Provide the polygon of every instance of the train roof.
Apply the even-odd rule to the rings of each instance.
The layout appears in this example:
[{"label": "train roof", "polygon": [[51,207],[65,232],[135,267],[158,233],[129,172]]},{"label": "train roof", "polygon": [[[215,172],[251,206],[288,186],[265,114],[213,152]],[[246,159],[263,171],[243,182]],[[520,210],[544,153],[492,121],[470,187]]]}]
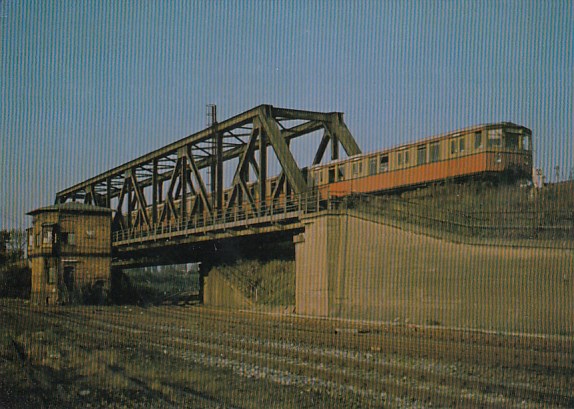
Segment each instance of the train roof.
[{"label": "train roof", "polygon": [[407,145],[418,144],[416,143],[426,142],[437,139],[441,139],[447,137],[454,137],[459,136],[456,134],[462,134],[471,133],[483,129],[505,127],[514,127],[521,128],[526,130],[531,131],[530,129],[522,125],[517,124],[512,122],[497,122],[495,123],[489,123],[471,126],[444,133],[423,138],[414,142],[411,142],[397,146],[397,147]]},{"label": "train roof", "polygon": [[426,143],[445,138],[457,136],[474,132],[478,130],[493,128],[508,127],[515,127],[532,132],[528,127],[511,122],[497,122],[493,123],[490,123],[475,125],[436,135],[430,136],[410,142],[403,143],[386,148],[372,151],[344,158],[331,161],[327,163],[313,165],[308,168],[313,169],[323,166],[336,164],[345,162],[371,155],[410,147],[418,145],[422,143]]}]

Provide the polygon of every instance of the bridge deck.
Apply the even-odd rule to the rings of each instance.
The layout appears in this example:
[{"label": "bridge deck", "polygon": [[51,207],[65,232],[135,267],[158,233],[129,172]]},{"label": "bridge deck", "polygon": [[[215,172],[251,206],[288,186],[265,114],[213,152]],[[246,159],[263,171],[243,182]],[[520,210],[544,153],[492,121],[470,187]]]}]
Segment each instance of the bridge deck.
[{"label": "bridge deck", "polygon": [[112,245],[116,251],[120,252],[132,250],[136,248],[162,246],[174,241],[184,240],[189,243],[207,241],[225,237],[233,237],[264,233],[298,229],[302,227],[300,219],[302,215],[312,213],[331,208],[337,204],[336,200],[321,201],[319,195],[294,196],[291,200],[280,204],[273,202],[267,206],[254,208],[236,208],[215,212],[206,218],[196,215],[191,219],[171,224],[158,224],[149,228],[140,225],[138,228],[119,230],[112,233]]}]

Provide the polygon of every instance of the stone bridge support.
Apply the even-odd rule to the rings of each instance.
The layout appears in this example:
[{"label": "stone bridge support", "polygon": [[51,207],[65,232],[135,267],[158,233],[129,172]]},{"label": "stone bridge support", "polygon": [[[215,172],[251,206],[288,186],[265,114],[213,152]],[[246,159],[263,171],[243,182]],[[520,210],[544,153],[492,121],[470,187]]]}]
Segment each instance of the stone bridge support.
[{"label": "stone bridge support", "polygon": [[298,314],[318,316],[331,316],[337,313],[338,307],[341,303],[341,294],[340,289],[345,271],[344,265],[346,256],[345,241],[341,234],[344,227],[344,217],[335,213],[322,213],[302,219],[306,231],[294,237],[296,266],[296,310]]},{"label": "stone bridge support", "polygon": [[570,334],[574,325],[574,252],[571,245],[549,242],[510,243],[493,239],[473,240],[459,236],[457,242],[441,237],[433,237],[402,225],[395,225],[381,217],[349,210],[324,212],[305,216],[301,220],[306,230],[294,238],[296,259],[296,313],[304,315],[393,322],[403,324],[438,325],[499,331],[556,334]]}]

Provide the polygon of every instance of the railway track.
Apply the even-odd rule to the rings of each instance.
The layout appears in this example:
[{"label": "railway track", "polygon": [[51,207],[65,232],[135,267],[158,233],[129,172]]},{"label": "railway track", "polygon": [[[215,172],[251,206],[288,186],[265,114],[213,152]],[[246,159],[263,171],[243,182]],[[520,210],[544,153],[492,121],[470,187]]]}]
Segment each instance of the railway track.
[{"label": "railway track", "polygon": [[[430,328],[408,328],[389,325],[359,323],[208,309],[204,307],[155,307],[146,309],[114,307],[106,308],[66,308],[37,314],[35,319],[68,335],[85,354],[95,349],[124,351],[138,361],[159,356],[170,366],[193,365],[231,372],[234,376],[318,393],[346,406],[369,407],[541,407],[574,407],[574,398],[572,384],[573,358],[569,340],[495,335]],[[233,402],[212,401],[216,405],[233,406]]]}]

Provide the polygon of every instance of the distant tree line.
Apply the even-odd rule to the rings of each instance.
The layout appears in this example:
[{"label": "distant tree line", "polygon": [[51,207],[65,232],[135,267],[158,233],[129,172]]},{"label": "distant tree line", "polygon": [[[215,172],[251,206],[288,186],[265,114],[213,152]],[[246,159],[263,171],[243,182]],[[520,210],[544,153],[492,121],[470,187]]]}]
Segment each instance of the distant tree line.
[{"label": "distant tree line", "polygon": [[26,251],[26,234],[25,230],[15,229],[0,230],[0,265],[12,263],[24,260]]},{"label": "distant tree line", "polygon": [[17,229],[4,229],[0,231],[0,297],[6,297],[29,298],[31,289],[31,272],[25,260],[26,254],[26,231]]}]

